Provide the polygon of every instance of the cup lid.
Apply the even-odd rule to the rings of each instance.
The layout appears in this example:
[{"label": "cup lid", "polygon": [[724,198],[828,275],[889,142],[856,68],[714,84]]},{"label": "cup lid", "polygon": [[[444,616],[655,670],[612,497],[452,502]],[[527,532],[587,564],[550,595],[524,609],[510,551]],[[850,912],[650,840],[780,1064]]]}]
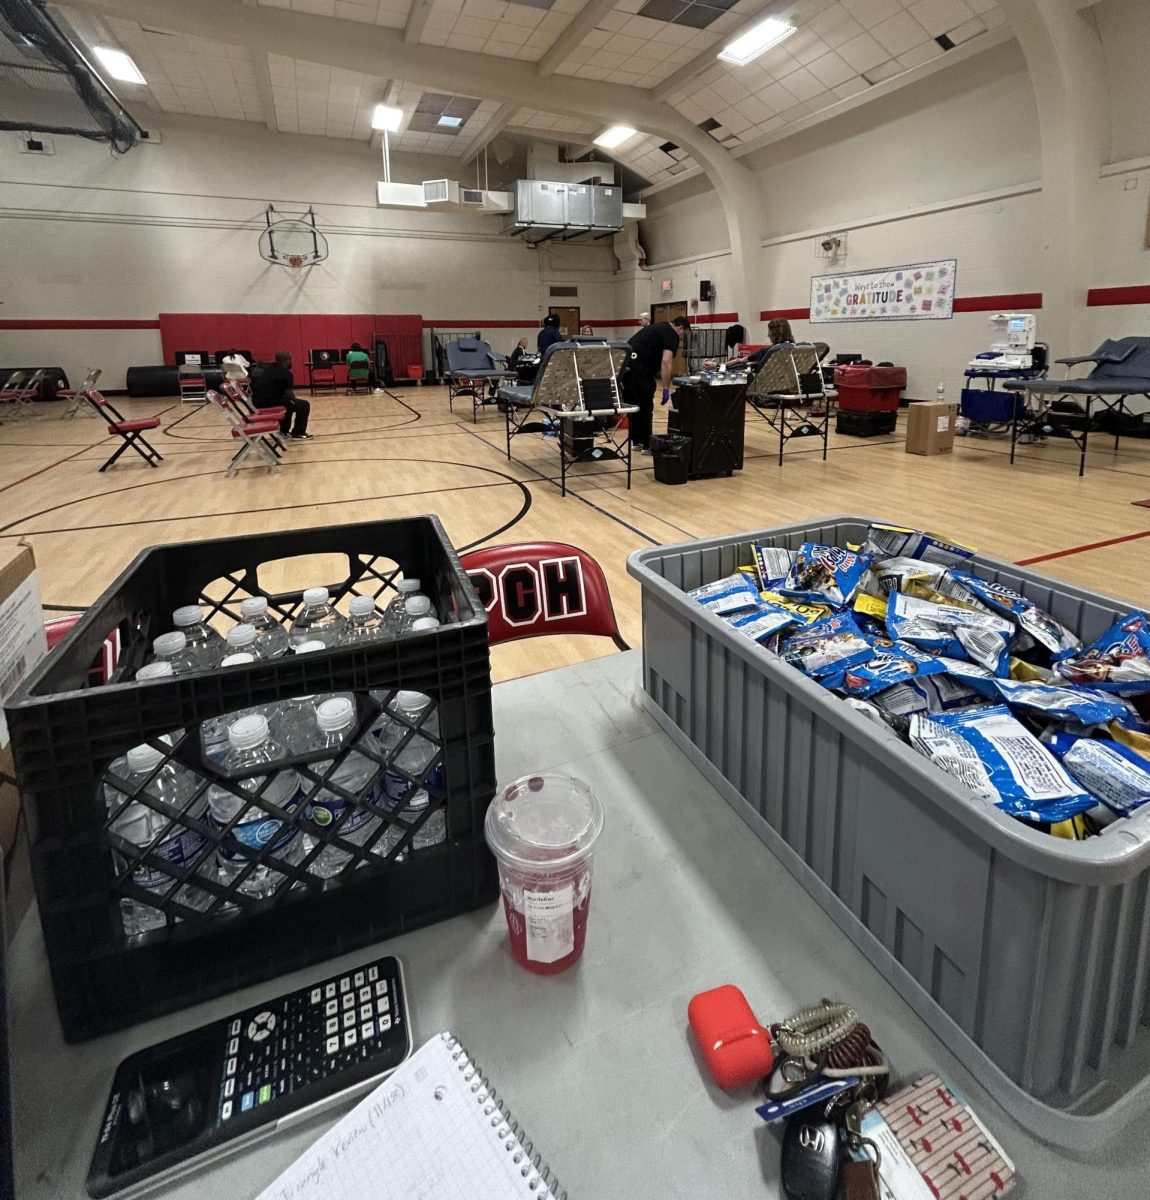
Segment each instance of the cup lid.
[{"label": "cup lid", "polygon": [[590,855],[603,829],[605,811],[595,792],[582,780],[559,773],[547,772],[520,778],[502,789],[488,808],[485,823],[486,841],[493,854],[505,865],[532,870],[559,868],[573,864]]}]

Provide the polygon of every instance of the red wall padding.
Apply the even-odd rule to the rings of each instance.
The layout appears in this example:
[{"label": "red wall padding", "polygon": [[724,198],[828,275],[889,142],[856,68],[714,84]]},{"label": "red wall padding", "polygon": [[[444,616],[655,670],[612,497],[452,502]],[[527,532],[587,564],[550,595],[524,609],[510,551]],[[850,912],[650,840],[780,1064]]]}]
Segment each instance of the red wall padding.
[{"label": "red wall padding", "polygon": [[293,356],[293,370],[297,383],[306,383],[306,361],[310,349],[331,348],[347,349],[353,341],[358,341],[370,353],[373,333],[379,334],[387,343],[395,374],[404,375],[408,364],[422,361],[422,317],[417,315],[315,314],[160,313],[158,317],[165,364],[174,364],[175,351],[203,349],[210,352],[231,347],[251,350],[259,361],[270,361],[277,350],[287,350]]}]

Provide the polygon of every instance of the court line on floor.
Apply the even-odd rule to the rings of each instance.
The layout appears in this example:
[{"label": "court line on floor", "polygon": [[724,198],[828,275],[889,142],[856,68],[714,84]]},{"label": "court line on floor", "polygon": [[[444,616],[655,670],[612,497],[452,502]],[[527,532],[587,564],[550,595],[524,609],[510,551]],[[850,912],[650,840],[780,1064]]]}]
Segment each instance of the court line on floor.
[{"label": "court line on floor", "polygon": [[1117,537],[1032,557],[1018,561],[1017,565],[1026,566],[1062,558],[1150,537],[1150,529],[1136,533]]},{"label": "court line on floor", "polygon": [[10,483],[0,486],[0,492],[8,490],[32,479],[56,467],[81,456],[94,446],[86,445],[68,456],[46,465]]}]

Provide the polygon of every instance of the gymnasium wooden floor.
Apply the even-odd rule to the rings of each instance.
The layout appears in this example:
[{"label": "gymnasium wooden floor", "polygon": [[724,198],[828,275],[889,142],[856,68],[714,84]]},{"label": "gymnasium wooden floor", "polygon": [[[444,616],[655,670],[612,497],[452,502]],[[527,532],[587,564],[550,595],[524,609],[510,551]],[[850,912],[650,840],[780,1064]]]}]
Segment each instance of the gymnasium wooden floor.
[{"label": "gymnasium wooden floor", "polygon": [[[654,481],[650,459],[636,456],[632,490],[615,464],[578,466],[565,499],[558,492],[558,454],[552,442],[524,435],[513,446],[517,460],[505,458],[503,418],[491,409],[473,425],[467,399],[450,414],[445,388],[409,387],[370,397],[314,397],[311,442],[291,444],[282,473],[252,467],[231,480],[223,476],[234,445],[217,410],[181,405],[178,400],[114,401],[131,418],[159,415],[164,423],[153,439],[166,460],[153,470],[132,453],[103,475],[97,469],[113,448],[102,423],[89,418],[62,419],[63,404],[46,405],[31,420],[0,425],[0,539],[26,539],[35,549],[45,604],[76,608],[92,602],[138,551],[152,544],[435,512],[458,549],[529,538],[569,541],[591,552],[606,570],[624,637],[635,646],[641,641],[639,590],[626,572],[626,555],[640,547],[769,526],[837,513],[860,513],[949,534],[999,558],[1034,562],[1044,572],[1145,606],[1150,572],[1150,509],[1135,504],[1150,499],[1150,441],[1094,439],[1085,478],[1076,475],[1077,451],[1068,441],[1027,449],[1013,468],[1003,441],[959,438],[953,454],[927,458],[905,454],[905,413],[894,436],[872,439],[832,436],[828,461],[822,462],[814,439],[792,442],[782,469],[769,427],[749,412],[745,469],[734,476],[669,487]],[[495,678],[510,678],[615,651],[607,639],[545,637],[495,649]],[[282,586],[307,587],[315,578],[283,578]]]}]

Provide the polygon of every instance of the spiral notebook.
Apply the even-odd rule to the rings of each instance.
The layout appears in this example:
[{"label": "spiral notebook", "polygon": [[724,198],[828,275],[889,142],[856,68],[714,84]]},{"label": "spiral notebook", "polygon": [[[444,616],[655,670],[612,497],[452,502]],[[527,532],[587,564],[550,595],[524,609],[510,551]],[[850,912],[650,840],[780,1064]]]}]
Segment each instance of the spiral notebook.
[{"label": "spiral notebook", "polygon": [[257,1200],[337,1200],[384,1195],[389,1199],[452,1200],[471,1196],[492,1200],[568,1200],[549,1170],[475,1063],[450,1032],[434,1036],[263,1191]]}]

